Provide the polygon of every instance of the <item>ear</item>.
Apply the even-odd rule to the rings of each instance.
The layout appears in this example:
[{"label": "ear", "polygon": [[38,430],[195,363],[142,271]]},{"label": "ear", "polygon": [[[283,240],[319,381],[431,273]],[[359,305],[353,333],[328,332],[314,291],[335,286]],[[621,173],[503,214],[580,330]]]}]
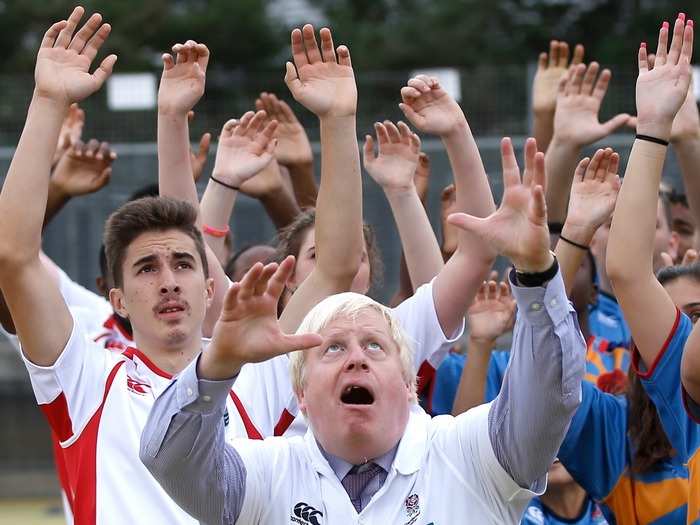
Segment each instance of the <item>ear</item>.
[{"label": "ear", "polygon": [[210,277],[210,278],[206,279],[206,287],[205,291],[206,295],[206,300],[207,310],[212,305],[214,297],[215,290],[214,286],[214,279]]},{"label": "ear", "polygon": [[298,402],[298,406],[303,415],[306,416],[306,410],[304,394],[303,390],[300,391],[295,389],[295,391],[294,392],[297,398]]},{"label": "ear", "polygon": [[112,288],[109,292],[109,300],[112,307],[114,311],[124,318],[128,319],[129,315],[125,305],[125,300],[123,292],[120,288]]}]

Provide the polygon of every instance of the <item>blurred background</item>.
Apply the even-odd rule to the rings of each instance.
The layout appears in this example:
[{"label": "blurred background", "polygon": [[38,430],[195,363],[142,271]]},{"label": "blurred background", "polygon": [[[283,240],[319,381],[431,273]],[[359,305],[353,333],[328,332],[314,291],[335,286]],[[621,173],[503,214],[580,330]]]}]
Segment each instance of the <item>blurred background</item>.
[{"label": "blurred background", "polygon": [[[700,13],[698,1],[626,0],[105,0],[83,3],[89,13],[97,9],[114,28],[102,54],[117,53],[119,58],[111,84],[81,104],[87,115],[83,138],[110,141],[118,154],[110,185],[96,194],[70,203],[45,232],[45,250],[73,279],[92,289],[98,272],[97,256],[104,219],[137,188],[156,181],[156,130],[155,95],[162,66],[161,55],[175,43],[193,39],[207,44],[211,52],[206,91],[190,127],[193,143],[206,131],[216,136],[223,122],[252,108],[256,97],[264,89],[288,101],[303,123],[318,154],[318,124],[315,117],[293,102],[283,82],[284,62],[290,57],[289,30],[306,22],[332,27],[335,44],[349,45],[359,88],[358,133],[363,137],[377,120],[400,119],[399,91],[413,71],[439,67],[460,102],[479,143],[497,200],[501,194],[499,140],[508,134],[519,144],[530,130],[530,86],[539,52],[546,51],[551,38],[585,44],[585,61],[596,60],[613,71],[613,77],[601,114],[601,120],[621,112],[634,113],[634,84],[636,77],[636,51],[639,41],[654,41],[661,21],[683,11],[695,19]],[[0,344],[0,523],[61,523],[55,500],[44,500],[27,511],[21,498],[53,498],[57,493],[47,427],[34,401],[27,376],[16,355]],[[22,127],[33,86],[33,64],[40,38],[51,23],[66,17],[75,3],[63,0],[0,0],[0,139],[0,178],[2,182]],[[381,190],[365,176],[365,218],[376,230],[385,265],[384,283],[374,294],[384,301],[396,290],[400,252],[398,235]],[[273,240],[274,228],[257,201],[240,196],[231,223],[236,246]],[[452,178],[440,142],[424,136],[424,148],[433,163],[428,207],[435,227],[439,232],[439,194]],[[606,142],[621,152],[624,164],[633,135],[623,131]],[[666,177],[676,188],[681,183],[672,157],[666,166]],[[205,173],[209,174],[214,158],[213,150]]]}]

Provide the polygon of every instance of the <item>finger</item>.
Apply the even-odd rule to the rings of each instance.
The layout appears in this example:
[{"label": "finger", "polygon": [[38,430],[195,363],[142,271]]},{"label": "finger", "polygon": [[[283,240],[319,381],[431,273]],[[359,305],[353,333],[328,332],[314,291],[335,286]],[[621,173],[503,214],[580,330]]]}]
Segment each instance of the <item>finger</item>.
[{"label": "finger", "polygon": [[202,161],[206,159],[208,155],[211,143],[211,137],[212,139],[211,133],[206,132],[208,133],[204,133],[200,139],[197,155],[198,160]]},{"label": "finger", "polygon": [[559,97],[565,95],[567,92],[567,88],[572,74],[573,68],[570,68],[567,74],[561,76],[559,80],[557,91],[558,91],[557,96]]},{"label": "finger", "polygon": [[591,62],[585,72],[581,86],[581,93],[585,95],[591,95],[593,91],[594,83],[599,71],[600,65],[596,62]]},{"label": "finger", "polygon": [[95,80],[97,88],[101,87],[109,76],[111,75],[114,66],[117,61],[117,55],[112,54],[108,56],[104,59],[100,65],[91,76]]},{"label": "finger", "polygon": [[330,29],[326,28],[322,28],[320,31],[320,35],[322,56],[324,62],[329,62],[336,63],[336,58],[332,36]]},{"label": "finger", "polygon": [[604,69],[601,73],[596,82],[592,92],[593,96],[602,102],[603,98],[604,98],[608,88],[611,77],[611,71],[608,69]]},{"label": "finger", "polygon": [[588,157],[584,157],[578,164],[575,170],[574,176],[574,180],[584,180],[591,159]]},{"label": "finger", "polygon": [[253,138],[261,129],[267,119],[267,113],[263,110],[256,112],[250,121],[245,131],[246,136]]},{"label": "finger", "polygon": [[698,252],[694,249],[688,249],[685,253],[682,260],[682,266],[686,266],[694,264],[698,261]]},{"label": "finger", "polygon": [[375,123],[374,127],[375,129],[375,133],[377,137],[378,145],[381,154],[382,147],[390,142],[389,134],[384,124],[380,123]]},{"label": "finger", "polygon": [[240,136],[244,136],[247,134],[248,128],[253,118],[255,117],[256,113],[251,111],[247,111],[241,118],[237,126],[233,128],[233,133]]},{"label": "finger", "polygon": [[175,64],[172,55],[166,53],[162,55],[163,67],[164,71],[167,71],[173,68]]},{"label": "finger", "polygon": [[619,154],[617,152],[613,152],[610,158],[610,163],[608,169],[608,176],[612,177],[617,175],[619,170],[620,158]]},{"label": "finger", "polygon": [[646,42],[641,42],[638,52],[638,68],[640,73],[647,72],[650,68],[647,56],[647,46]]},{"label": "finger", "polygon": [[675,21],[673,29],[673,34],[667,60],[671,65],[676,65],[678,62],[680,57],[684,39],[685,17],[684,13],[680,13]]},{"label": "finger", "polygon": [[489,281],[488,283],[487,296],[488,299],[496,299],[497,289],[498,287],[496,282],[494,281]]},{"label": "finger", "polygon": [[365,165],[370,164],[376,159],[374,148],[374,141],[370,134],[365,136],[365,141],[363,147],[363,157]]},{"label": "finger", "polygon": [[273,139],[278,127],[278,122],[275,120],[269,120],[265,125],[262,130],[258,133],[258,137],[263,140],[257,141],[264,147],[266,147],[268,143]]},{"label": "finger", "polygon": [[97,55],[97,54],[111,32],[111,25],[104,23],[100,27],[87,42],[82,52],[84,56],[88,57],[91,62]]},{"label": "finger", "polygon": [[584,56],[584,46],[580,44],[577,44],[574,49],[574,52],[573,57],[571,63],[573,65],[577,65],[583,62]]},{"label": "finger", "polygon": [[276,113],[276,109],[275,104],[273,98],[270,94],[263,92],[261,95],[261,99],[262,103],[261,107],[256,107],[257,110],[265,110],[269,118],[275,118],[274,113]]},{"label": "finger", "polygon": [[111,151],[110,146],[108,142],[101,142],[98,149],[96,154],[97,158],[105,160],[111,159]]},{"label": "finger", "polygon": [[565,68],[568,66],[569,56],[569,48],[568,43],[564,42],[559,42],[559,51],[558,64],[557,62],[558,67]]},{"label": "finger", "polygon": [[[425,123],[425,117],[419,114],[409,105],[405,103],[400,103],[399,106],[400,109],[409,121],[419,128]],[[403,87],[402,91],[403,93],[403,89],[407,89]]]},{"label": "finger", "polygon": [[246,273],[240,281],[240,289],[238,296],[239,301],[249,300],[253,295],[257,281],[263,271],[264,265],[260,262],[256,262]]},{"label": "finger", "polygon": [[85,11],[83,7],[77,5],[74,9],[68,19],[66,24],[62,29],[58,35],[55,42],[54,47],[58,47],[67,48],[71,41],[76,28]]},{"label": "finger", "polygon": [[557,64],[559,51],[558,44],[557,40],[550,41],[549,54],[549,62],[548,67],[555,67]]},{"label": "finger", "polygon": [[683,39],[683,43],[680,56],[680,63],[685,64],[690,64],[691,62],[693,46],[694,36],[694,27],[693,20],[689,20],[684,29]]},{"label": "finger", "polygon": [[533,184],[542,188],[545,188],[546,182],[545,159],[545,156],[543,152],[537,152],[535,155],[535,168],[534,173]]},{"label": "finger", "polygon": [[314,27],[310,24],[305,24],[302,29],[303,41],[309,63],[312,64],[317,63],[322,61],[321,54],[316,40]]},{"label": "finger", "polygon": [[653,53],[647,55],[648,68],[651,69],[649,70],[653,69],[655,62],[656,55]]},{"label": "finger", "polygon": [[[299,68],[309,63],[305,50],[303,40],[302,31],[298,28],[291,31],[291,40],[292,56],[294,64],[297,68]],[[289,67],[286,68],[289,72]]]},{"label": "finger", "polygon": [[100,145],[99,140],[98,142],[95,138],[89,140],[86,146],[85,151],[86,156],[91,157],[93,157],[97,155]]},{"label": "finger", "polygon": [[260,276],[256,282],[253,294],[255,296],[260,296],[266,293],[268,284],[269,281],[278,268],[278,263],[271,263],[264,266],[263,270]]},{"label": "finger", "polygon": [[311,349],[320,346],[323,342],[323,338],[318,334],[308,333],[306,334],[301,334],[289,335],[283,334],[282,339],[287,353],[294,351],[297,351]]},{"label": "finger", "polygon": [[404,86],[406,87],[401,88],[400,92],[404,103],[409,103],[420,97],[423,94],[419,90],[413,87],[409,86]]},{"label": "finger", "polygon": [[262,99],[260,97],[255,100],[255,106],[256,110],[260,110],[265,109]]},{"label": "finger", "polygon": [[222,311],[230,311],[235,310],[238,303],[238,298],[240,290],[240,282],[234,282],[229,288],[225,294],[222,309]]},{"label": "finger", "polygon": [[674,262],[670,255],[666,252],[661,252],[660,255],[662,262],[663,267],[667,267],[666,268],[674,266]]},{"label": "finger", "polygon": [[350,54],[349,50],[346,45],[342,45],[337,47],[338,64],[343,66],[352,67]]},{"label": "finger", "polygon": [[[298,76],[297,70],[295,66],[292,62],[287,61],[285,65],[286,68],[284,80],[290,91],[295,98],[302,86],[302,84]],[[296,58],[295,61],[296,64]]]},{"label": "finger", "polygon": [[534,222],[541,225],[545,225],[547,221],[546,203],[545,199],[543,186],[539,185],[534,185],[532,189],[530,205],[530,219]]},{"label": "finger", "polygon": [[621,127],[627,125],[631,115],[625,114],[618,114],[609,120],[601,124],[602,127],[606,135],[610,135],[616,130]]},{"label": "finger", "polygon": [[223,125],[221,133],[221,138],[226,138],[232,135],[235,128],[239,123],[239,119],[230,119]]},{"label": "finger", "polygon": [[488,285],[488,284],[485,280],[480,286],[478,292],[477,291],[476,301],[478,302],[482,302],[486,300]]},{"label": "finger", "polygon": [[282,100],[277,99],[278,113],[276,116],[281,122],[296,122],[298,121],[290,106],[286,102]]},{"label": "finger", "polygon": [[173,53],[176,55],[176,64],[186,64],[189,60],[189,49],[187,45],[181,44],[176,44],[171,48]]},{"label": "finger", "polygon": [[[421,141],[418,135],[414,133],[412,133],[410,138],[410,142],[411,148],[412,153],[417,154],[420,152],[421,145]],[[419,155],[419,163],[424,166],[424,169],[427,169],[429,162],[427,156],[423,153]],[[424,175],[429,176],[429,171]]]},{"label": "finger", "polygon": [[542,70],[546,69],[548,61],[548,54],[545,52],[543,52],[539,54],[538,59],[538,70],[542,71]]},{"label": "finger", "polygon": [[399,121],[396,126],[400,135],[401,141],[406,144],[411,144],[413,136],[414,135],[404,121]]},{"label": "finger", "polygon": [[485,228],[488,228],[488,223],[487,219],[479,218],[463,213],[451,213],[447,218],[447,223],[466,231],[471,232],[481,237],[481,235]]},{"label": "finger", "polygon": [[207,46],[201,43],[197,43],[194,48],[196,52],[196,60],[199,64],[202,71],[206,71],[208,63],[210,57],[210,53]]},{"label": "finger", "polygon": [[660,66],[665,65],[667,57],[668,41],[669,23],[666,21],[664,21],[659,32],[658,43],[656,53],[655,66]]},{"label": "finger", "polygon": [[288,256],[279,264],[277,270],[269,281],[268,284],[267,293],[273,297],[279,299],[285,287],[295,268],[295,260],[294,256]]},{"label": "finger", "polygon": [[392,143],[400,143],[402,139],[401,135],[398,129],[394,123],[387,120],[383,122],[383,124],[387,131],[389,139]]},{"label": "finger", "polygon": [[578,64],[574,69],[572,77],[568,87],[568,94],[577,94],[581,93],[584,76],[587,70],[586,66],[583,64]]},{"label": "finger", "polygon": [[525,169],[523,175],[523,185],[528,186],[532,184],[535,166],[535,156],[537,152],[537,146],[534,138],[528,138],[525,143],[524,149],[525,165]]},{"label": "finger", "polygon": [[610,162],[610,158],[612,154],[612,148],[606,148],[603,153],[603,156],[597,171],[596,172],[596,179],[600,182],[604,181],[608,172]]},{"label": "finger", "polygon": [[512,143],[510,138],[507,137],[502,139],[501,144],[501,156],[504,188],[514,186],[520,183],[519,169],[513,148]]},{"label": "finger", "polygon": [[455,192],[455,188],[454,184],[450,184],[443,189],[441,193],[441,201],[450,201]]},{"label": "finger", "polygon": [[605,153],[605,149],[598,149],[594,154],[587,168],[585,175],[585,179],[594,179],[599,169],[602,160]]},{"label": "finger", "polygon": [[421,79],[416,77],[414,77],[407,82],[408,87],[412,87],[421,93],[428,93],[431,89],[428,83]]},{"label": "finger", "polygon": [[102,16],[98,13],[94,13],[83,26],[75,35],[67,48],[74,50],[79,54],[83,49],[87,42],[100,27],[102,20]]},{"label": "finger", "polygon": [[510,297],[511,293],[510,292],[510,288],[506,282],[500,282],[499,285],[499,289],[498,294],[499,298],[501,298]]},{"label": "finger", "polygon": [[43,37],[40,47],[45,48],[49,48],[53,47],[60,32],[64,29],[67,24],[67,20],[63,20],[53,24],[46,32]]}]

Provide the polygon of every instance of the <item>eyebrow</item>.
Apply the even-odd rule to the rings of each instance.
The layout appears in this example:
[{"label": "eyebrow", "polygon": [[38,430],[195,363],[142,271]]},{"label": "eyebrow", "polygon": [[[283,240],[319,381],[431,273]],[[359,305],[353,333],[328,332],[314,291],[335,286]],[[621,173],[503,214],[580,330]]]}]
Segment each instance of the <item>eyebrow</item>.
[{"label": "eyebrow", "polygon": [[173,254],[173,258],[180,260],[181,259],[185,259],[189,260],[193,262],[197,262],[195,258],[191,253],[187,252],[174,252]]},{"label": "eyebrow", "polygon": [[[157,262],[158,258],[155,254],[151,254],[143,257],[137,260],[131,267],[136,267],[144,264]],[[193,263],[197,262],[193,255],[188,252],[173,252],[173,258],[177,260],[183,260],[183,259],[192,261]]]},{"label": "eyebrow", "polygon": [[151,254],[143,257],[137,260],[132,266],[133,267],[139,266],[143,264],[156,262],[157,261],[157,257],[155,255]]}]

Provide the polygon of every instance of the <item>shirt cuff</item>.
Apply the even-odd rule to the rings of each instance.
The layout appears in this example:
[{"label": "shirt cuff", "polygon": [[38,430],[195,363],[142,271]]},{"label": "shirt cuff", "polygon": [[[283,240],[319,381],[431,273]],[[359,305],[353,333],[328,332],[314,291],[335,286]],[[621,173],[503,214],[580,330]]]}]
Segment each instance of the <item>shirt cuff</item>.
[{"label": "shirt cuff", "polygon": [[547,282],[545,286],[529,287],[518,286],[515,271],[511,270],[509,277],[512,292],[518,307],[518,315],[525,319],[533,325],[557,324],[565,320],[573,309],[567,297],[561,271],[558,271],[554,278]]},{"label": "shirt cuff", "polygon": [[237,375],[229,379],[216,381],[201,379],[197,376],[197,367],[201,354],[178,376],[176,388],[178,407],[187,411],[204,415],[210,414],[218,410],[223,413],[226,407],[226,402]]}]

